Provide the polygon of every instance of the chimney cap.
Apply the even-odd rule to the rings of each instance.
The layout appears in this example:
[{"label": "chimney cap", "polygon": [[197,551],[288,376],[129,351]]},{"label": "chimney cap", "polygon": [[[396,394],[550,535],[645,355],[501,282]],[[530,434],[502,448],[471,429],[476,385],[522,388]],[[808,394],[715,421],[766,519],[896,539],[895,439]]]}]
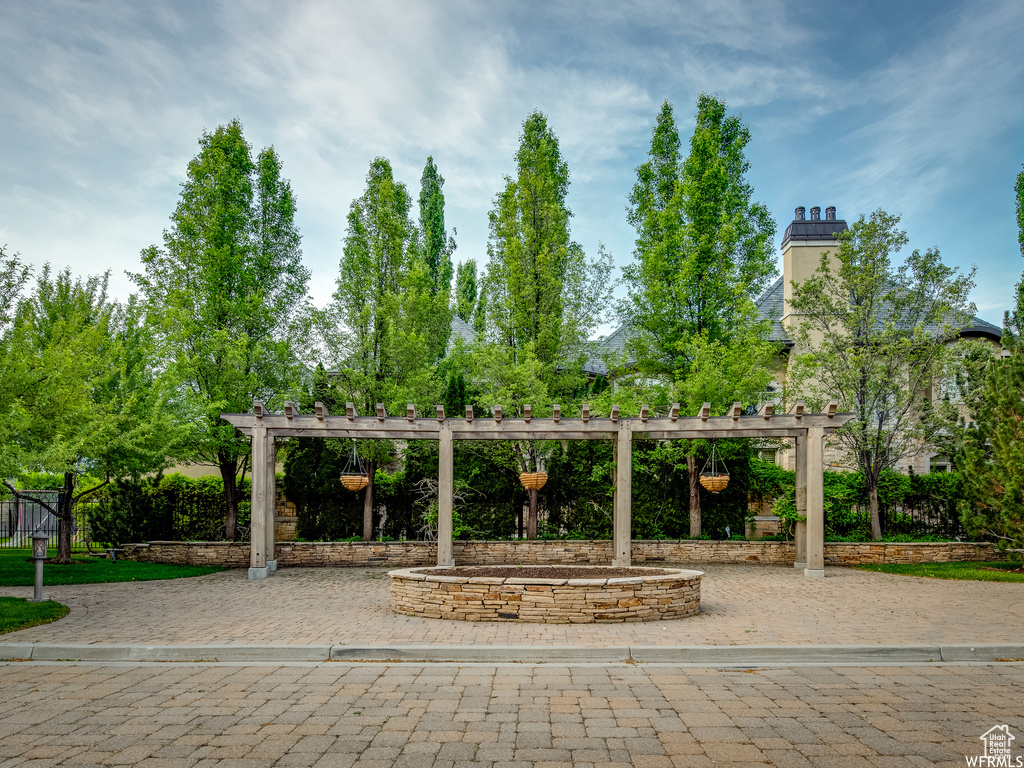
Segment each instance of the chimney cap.
[{"label": "chimney cap", "polygon": [[823,221],[821,214],[821,208],[817,206],[811,207],[811,215],[809,221],[806,217],[806,209],[803,205],[795,208],[795,219],[787,227],[782,242],[783,251],[791,241],[829,242],[834,240],[836,236],[848,228],[845,220],[837,220],[835,206],[826,207],[826,215]]}]

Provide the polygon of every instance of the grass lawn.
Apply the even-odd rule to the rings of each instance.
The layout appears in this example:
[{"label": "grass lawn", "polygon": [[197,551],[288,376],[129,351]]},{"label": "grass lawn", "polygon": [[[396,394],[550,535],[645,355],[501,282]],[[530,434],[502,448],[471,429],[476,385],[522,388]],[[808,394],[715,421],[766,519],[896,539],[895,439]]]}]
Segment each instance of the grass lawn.
[{"label": "grass lawn", "polygon": [[947,579],[1010,582],[1024,582],[1024,573],[1019,572],[1015,573],[1009,572],[1021,567],[1021,563],[1001,562],[951,562],[945,563],[897,564],[869,564],[854,566],[861,570],[924,577]]},{"label": "grass lawn", "polygon": [[69,611],[68,606],[52,601],[47,601],[39,603],[30,603],[26,598],[0,597],[0,634],[14,631],[25,628],[52,622],[65,616]]},{"label": "grass lawn", "polygon": [[[68,565],[58,565],[48,562],[44,566],[44,586],[170,579],[203,575],[224,570],[221,566],[187,566],[144,563],[119,560],[113,563],[108,559],[72,554],[72,563]],[[0,586],[32,586],[34,582],[35,564],[29,560],[31,549],[0,549]]]}]

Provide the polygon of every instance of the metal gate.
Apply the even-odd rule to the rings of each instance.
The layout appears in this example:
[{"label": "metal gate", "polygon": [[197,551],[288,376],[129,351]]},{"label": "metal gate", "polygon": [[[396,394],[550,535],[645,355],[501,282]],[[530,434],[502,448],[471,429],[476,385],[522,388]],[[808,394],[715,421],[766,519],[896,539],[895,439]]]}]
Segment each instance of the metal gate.
[{"label": "metal gate", "polygon": [[[53,539],[55,544],[59,529],[59,522],[57,518],[41,501],[53,509],[57,509],[63,495],[63,491],[53,490],[23,490],[12,500],[0,501],[0,547],[31,547],[31,539],[34,534],[44,534]],[[75,522],[72,529],[72,545],[84,545],[85,526],[80,518],[79,509],[75,510]]]}]

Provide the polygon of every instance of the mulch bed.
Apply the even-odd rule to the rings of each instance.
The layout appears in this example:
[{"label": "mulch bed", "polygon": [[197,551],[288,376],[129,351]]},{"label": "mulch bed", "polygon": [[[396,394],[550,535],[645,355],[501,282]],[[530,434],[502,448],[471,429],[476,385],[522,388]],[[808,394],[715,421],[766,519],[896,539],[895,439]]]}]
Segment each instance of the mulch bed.
[{"label": "mulch bed", "polygon": [[416,571],[442,574],[447,576],[470,577],[572,579],[589,579],[633,577],[663,575],[666,570],[659,568],[567,566],[463,566],[440,570]]}]

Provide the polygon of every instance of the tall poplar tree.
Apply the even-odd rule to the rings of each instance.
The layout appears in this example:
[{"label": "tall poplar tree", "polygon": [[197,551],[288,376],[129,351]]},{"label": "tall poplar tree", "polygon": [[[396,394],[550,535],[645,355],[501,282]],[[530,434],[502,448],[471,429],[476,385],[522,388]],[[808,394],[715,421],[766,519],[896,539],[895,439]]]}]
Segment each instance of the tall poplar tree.
[{"label": "tall poplar tree", "polygon": [[[395,180],[389,160],[377,157],[370,165],[364,194],[351,203],[334,301],[342,325],[344,358],[339,362],[338,386],[363,414],[372,412],[378,402],[389,408],[404,407],[405,401],[417,402],[415,392],[427,374],[434,355],[427,338],[436,327],[435,285],[428,266],[419,252],[419,234],[412,220],[413,202],[404,184]],[[393,449],[390,441],[360,441],[358,448],[366,462],[370,480],[364,502],[364,540],[372,539],[374,478],[377,465],[391,456]]]},{"label": "tall poplar tree", "polygon": [[477,296],[477,285],[476,262],[473,258],[458,265],[456,272],[455,303],[455,314],[465,322],[472,324]]},{"label": "tall poplar tree", "polygon": [[[583,383],[581,368],[587,348],[587,337],[596,324],[610,287],[610,257],[602,251],[599,258],[589,262],[579,244],[571,240],[569,222],[572,215],[566,201],[570,171],[560,152],[558,140],[543,114],[536,110],[525,119],[516,158],[516,176],[505,176],[505,188],[496,196],[490,216],[489,263],[479,294],[487,299],[482,323],[488,348],[481,353],[482,389],[511,413],[521,413],[523,405],[530,404],[538,414],[549,408],[552,398],[570,395]],[[537,471],[541,458],[535,444],[514,445],[520,471]],[[535,537],[537,528],[537,493],[529,490],[528,537]]]},{"label": "tall poplar tree", "polygon": [[434,163],[432,156],[428,156],[421,178],[421,185],[419,197],[419,216],[422,256],[429,274],[431,294],[434,298],[433,330],[428,334],[428,342],[435,359],[440,358],[446,350],[450,333],[452,312],[451,303],[451,285],[453,273],[452,254],[456,247],[454,237],[448,235],[445,225],[445,199],[443,191],[444,180]]},{"label": "tall poplar tree", "polygon": [[145,272],[132,276],[148,301],[148,309],[157,326],[160,355],[179,385],[180,411],[193,428],[188,443],[189,458],[218,465],[224,485],[226,538],[235,539],[238,509],[238,485],[248,469],[250,441],[220,419],[221,412],[247,412],[256,398],[270,403],[293,389],[300,374],[289,338],[289,326],[304,297],[309,274],[301,262],[300,235],[295,222],[296,201],[288,181],[282,178],[279,159],[272,146],[261,151],[255,161],[238,119],[200,137],[200,152],[190,161],[178,204],[163,235],[163,247],[152,246],[141,253]]},{"label": "tall poplar tree", "polygon": [[[630,293],[619,310],[631,327],[629,355],[643,376],[669,376],[674,382],[675,396],[686,411],[693,412],[708,400],[717,411],[734,401],[756,401],[771,380],[770,365],[774,347],[766,341],[768,328],[759,327],[753,300],[767,285],[775,270],[772,249],[775,225],[765,205],[752,201],[753,189],[743,176],[750,166],[743,153],[750,140],[749,128],[737,116],[728,114],[724,100],[701,93],[688,157],[681,157],[681,143],[671,104],[666,101],[658,114],[647,161],[637,169],[637,181],[629,197],[628,220],[638,230],[633,261],[623,271]],[[689,472],[691,536],[701,534],[696,444],[690,443],[678,447],[685,455]]]}]

